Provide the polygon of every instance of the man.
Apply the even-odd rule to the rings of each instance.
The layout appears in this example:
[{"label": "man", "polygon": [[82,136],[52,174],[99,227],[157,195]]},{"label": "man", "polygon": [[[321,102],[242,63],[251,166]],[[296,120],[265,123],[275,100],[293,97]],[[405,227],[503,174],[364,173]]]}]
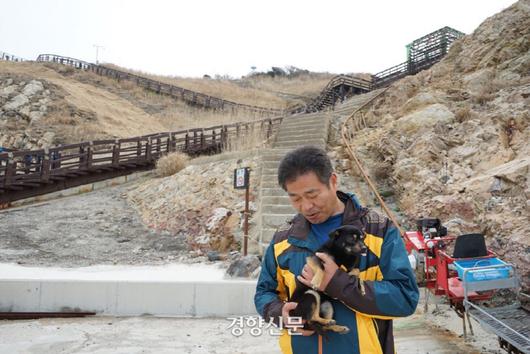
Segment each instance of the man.
[{"label": "man", "polygon": [[[289,301],[296,284],[295,277],[308,286],[313,276],[311,269],[305,265],[307,257],[319,248],[328,238],[329,232],[342,225],[353,225],[367,233],[365,243],[368,249],[367,255],[361,258],[359,277],[348,274],[337,266],[328,255],[317,253],[324,263],[325,275],[320,290],[333,298],[334,318],[338,325],[349,327],[350,331],[346,335],[328,331],[328,340],[324,340],[312,331],[298,329],[299,335],[291,335],[285,329],[280,337],[280,347],[283,353],[303,354],[322,353],[340,354],[345,353],[395,353],[393,337],[392,318],[407,316],[415,311],[419,295],[417,285],[401,238],[397,229],[387,218],[360,206],[356,196],[337,191],[337,176],[332,170],[331,163],[324,150],[314,147],[306,146],[290,152],[282,159],[278,171],[278,183],[287,193],[293,206],[298,212],[288,226],[277,231],[265,253],[254,299],[257,310],[266,321],[273,319],[276,324],[286,324],[291,320],[287,314],[298,305]],[[361,291],[360,278],[365,286]]]}]

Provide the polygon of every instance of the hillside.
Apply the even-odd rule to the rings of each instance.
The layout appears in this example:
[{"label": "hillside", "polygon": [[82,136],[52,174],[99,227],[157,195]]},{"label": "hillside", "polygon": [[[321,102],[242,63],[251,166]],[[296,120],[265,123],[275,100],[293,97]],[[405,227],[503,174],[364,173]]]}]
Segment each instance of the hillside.
[{"label": "hillside", "polygon": [[[218,112],[190,106],[184,102],[151,92],[145,90],[128,81],[118,81],[89,72],[58,64],[29,62],[17,63],[0,61],[0,146],[18,149],[30,149],[96,139],[128,137],[163,131],[183,129],[259,119],[261,115],[242,110],[233,110]],[[270,86],[265,89],[246,87],[236,80],[192,79],[161,77],[156,76],[158,80],[239,103],[268,107],[284,108],[289,105],[304,102],[299,98],[273,92]],[[304,77],[305,82],[316,82],[312,91],[316,95],[325,84],[319,75]],[[289,86],[291,79],[286,78],[275,83],[274,88],[281,90],[282,85]]]},{"label": "hillside", "polygon": [[395,83],[372,107],[366,117],[370,127],[355,134],[356,151],[382,189],[393,191],[401,209],[407,216],[411,226],[414,219],[420,216],[440,217],[454,234],[481,232],[486,234],[487,244],[505,260],[518,264],[527,290],[530,285],[530,203],[530,115],[530,33],[530,1],[522,0],[500,13],[487,19],[471,34],[456,42],[443,60],[430,69]]}]

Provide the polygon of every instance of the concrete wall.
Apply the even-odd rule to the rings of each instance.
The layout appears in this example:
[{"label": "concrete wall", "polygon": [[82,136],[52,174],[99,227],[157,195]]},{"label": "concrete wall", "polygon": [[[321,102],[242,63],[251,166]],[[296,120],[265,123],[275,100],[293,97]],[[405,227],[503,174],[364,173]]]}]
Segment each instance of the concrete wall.
[{"label": "concrete wall", "polygon": [[244,280],[205,282],[145,282],[111,281],[41,280],[0,280],[0,312],[37,312],[86,311],[104,315],[127,316],[134,316],[148,314],[156,316],[178,316],[221,317],[245,315],[255,315],[256,311],[253,303],[256,281]]}]

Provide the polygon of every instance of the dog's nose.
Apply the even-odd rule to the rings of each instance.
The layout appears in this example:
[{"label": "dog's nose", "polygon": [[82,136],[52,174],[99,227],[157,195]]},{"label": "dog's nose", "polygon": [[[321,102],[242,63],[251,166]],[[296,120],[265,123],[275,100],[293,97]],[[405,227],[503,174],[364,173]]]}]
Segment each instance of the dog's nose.
[{"label": "dog's nose", "polygon": [[362,256],[366,256],[367,254],[368,249],[367,248],[366,246],[362,246],[361,249],[361,254]]}]

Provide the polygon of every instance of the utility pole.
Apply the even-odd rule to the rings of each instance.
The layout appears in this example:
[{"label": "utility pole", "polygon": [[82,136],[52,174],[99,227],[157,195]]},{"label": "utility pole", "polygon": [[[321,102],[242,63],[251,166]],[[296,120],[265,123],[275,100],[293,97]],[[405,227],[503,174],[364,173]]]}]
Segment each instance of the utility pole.
[{"label": "utility pole", "polygon": [[99,59],[98,61],[99,55],[99,49],[105,49],[105,47],[103,46],[94,44],[93,47],[97,48],[96,49],[96,64],[99,64]]}]

